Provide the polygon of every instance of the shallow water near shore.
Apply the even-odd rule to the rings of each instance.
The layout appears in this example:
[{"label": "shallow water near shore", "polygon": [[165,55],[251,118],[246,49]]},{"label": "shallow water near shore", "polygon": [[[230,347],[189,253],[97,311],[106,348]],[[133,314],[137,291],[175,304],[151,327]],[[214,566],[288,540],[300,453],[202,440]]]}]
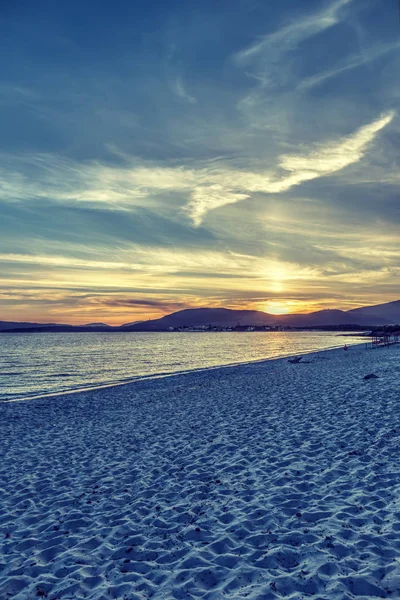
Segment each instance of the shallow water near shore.
[{"label": "shallow water near shore", "polygon": [[344,337],[335,332],[273,332],[169,333],[64,333],[0,334],[0,401],[69,391],[83,388],[122,383],[144,377],[156,376],[293,355],[334,348],[362,342],[360,334]]}]

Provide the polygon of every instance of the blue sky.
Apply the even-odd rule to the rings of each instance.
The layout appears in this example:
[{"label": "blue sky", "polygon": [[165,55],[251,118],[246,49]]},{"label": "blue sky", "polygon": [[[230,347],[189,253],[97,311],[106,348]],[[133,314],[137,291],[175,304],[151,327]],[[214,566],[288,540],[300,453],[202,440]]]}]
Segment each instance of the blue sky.
[{"label": "blue sky", "polygon": [[1,52],[0,57],[0,319],[116,323],[157,316],[185,307],[204,306],[250,307],[273,312],[306,311],[329,307],[348,308],[399,299],[399,182],[400,31],[397,2],[355,0],[270,2],[258,0],[235,0],[216,2],[53,2],[3,2],[0,11]]}]

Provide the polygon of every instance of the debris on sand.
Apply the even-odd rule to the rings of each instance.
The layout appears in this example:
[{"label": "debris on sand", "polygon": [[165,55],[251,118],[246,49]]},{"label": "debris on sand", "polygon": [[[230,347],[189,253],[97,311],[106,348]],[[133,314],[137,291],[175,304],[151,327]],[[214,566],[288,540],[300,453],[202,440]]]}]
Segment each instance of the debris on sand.
[{"label": "debris on sand", "polygon": [[297,357],[293,357],[293,358],[288,360],[289,363],[296,364],[300,363],[301,359],[302,361],[303,356],[299,356]]}]

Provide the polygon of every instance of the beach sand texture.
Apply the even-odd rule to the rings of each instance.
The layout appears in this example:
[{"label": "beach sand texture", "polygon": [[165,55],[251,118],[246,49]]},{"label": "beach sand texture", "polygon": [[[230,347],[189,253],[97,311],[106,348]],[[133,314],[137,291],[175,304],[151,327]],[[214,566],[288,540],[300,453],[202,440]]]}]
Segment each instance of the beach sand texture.
[{"label": "beach sand texture", "polygon": [[[1,459],[0,464],[0,598],[31,599],[188,599],[301,599],[400,598],[400,347],[367,351],[362,347],[311,354],[297,365],[283,359],[188,374],[66,396],[0,404]],[[373,371],[378,379],[362,379]]]}]

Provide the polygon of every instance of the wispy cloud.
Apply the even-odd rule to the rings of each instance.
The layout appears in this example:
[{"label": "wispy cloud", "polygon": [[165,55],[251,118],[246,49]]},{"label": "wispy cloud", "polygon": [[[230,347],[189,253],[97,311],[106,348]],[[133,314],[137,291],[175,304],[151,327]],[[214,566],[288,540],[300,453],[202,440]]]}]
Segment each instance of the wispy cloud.
[{"label": "wispy cloud", "polygon": [[[106,166],[99,163],[82,165],[52,158],[47,162],[46,156],[31,157],[25,160],[41,170],[41,179],[27,176],[17,172],[4,172],[0,185],[0,194],[5,199],[23,199],[35,197],[50,197],[61,202],[66,201],[103,203],[114,208],[127,208],[137,206],[165,205],[162,195],[169,191],[183,196],[175,210],[181,205],[190,216],[195,226],[199,226],[208,212],[249,198],[253,193],[280,194],[303,182],[329,175],[361,160],[369,146],[379,132],[393,120],[394,113],[390,112],[358,130],[348,137],[316,145],[314,150],[278,156],[276,166],[265,172],[256,172],[234,169],[228,164],[210,162],[199,168],[165,167],[140,162],[123,168]],[[183,206],[185,194],[189,196],[189,201]]]},{"label": "wispy cloud", "polygon": [[[312,153],[283,155],[279,157],[277,168],[273,173],[269,172],[262,174],[243,172],[218,174],[225,185],[217,185],[208,189],[204,186],[193,193],[188,209],[196,225],[199,225],[207,212],[227,204],[248,198],[251,192],[258,192],[272,194],[279,194],[306,181],[329,175],[361,160],[369,145],[374,139],[380,130],[390,123],[394,117],[394,113],[390,112],[370,124],[362,127],[353,134],[341,140],[318,145]],[[285,172],[280,178],[278,174],[280,169]],[[231,187],[226,187],[229,180]]]},{"label": "wispy cloud", "polygon": [[280,166],[285,170],[293,174],[273,184],[272,191],[285,191],[293,186],[305,181],[316,178],[339,171],[348,166],[361,160],[368,146],[374,139],[379,131],[391,122],[394,117],[394,112],[390,112],[370,124],[363,126],[354,134],[338,142],[334,142],[321,145],[312,153],[304,156],[300,155],[286,155],[281,157],[280,162]]},{"label": "wispy cloud", "polygon": [[[329,4],[307,13],[299,3],[297,14],[285,19],[275,29],[258,38],[251,44],[233,55],[233,63],[245,74],[252,85],[237,101],[237,109],[252,130],[268,132],[271,138],[275,137],[283,141],[298,128],[292,117],[303,113],[306,117],[311,105],[302,105],[305,90],[316,85],[319,76],[326,77],[333,76],[332,59],[340,60],[340,46],[333,47],[330,53],[326,55],[325,60],[317,60],[308,54],[309,48],[316,43],[315,38],[325,39],[331,28],[344,23],[350,11],[353,0],[335,0]],[[307,82],[301,88],[301,83],[303,79]],[[323,53],[326,53],[325,41],[323,47]],[[310,68],[314,70],[314,74],[310,76]]]},{"label": "wispy cloud", "polygon": [[191,194],[191,199],[186,208],[192,219],[195,226],[199,226],[202,222],[205,216],[210,210],[214,210],[228,204],[236,203],[250,197],[248,193],[242,193],[238,191],[234,191],[228,187],[217,183],[215,184],[198,186]]},{"label": "wispy cloud", "polygon": [[267,66],[278,62],[279,57],[290,50],[294,49],[302,42],[316,35],[333,26],[339,22],[340,18],[339,14],[341,9],[352,2],[354,0],[336,0],[327,7],[320,10],[307,16],[303,16],[273,32],[266,35],[235,55],[236,62],[242,66],[246,66],[257,63],[259,67],[258,78],[265,83],[270,82],[267,70]]},{"label": "wispy cloud", "polygon": [[[53,250],[59,250],[50,254],[32,254],[0,253],[0,263],[15,263],[28,266],[36,265],[48,268],[65,268],[83,272],[79,278],[87,276],[83,271],[108,271],[112,269],[120,274],[124,272],[127,278],[132,270],[136,277],[140,277],[140,271],[146,276],[150,275],[173,274],[180,270],[190,270],[194,277],[197,273],[202,274],[211,268],[213,271],[228,274],[249,270],[250,265],[255,263],[255,257],[231,252],[225,252],[214,250],[204,250],[198,251],[186,249],[152,248],[132,244],[124,248],[119,248],[116,254],[121,260],[95,260],[89,256],[83,259],[62,254],[62,245],[54,245]],[[110,253],[104,250],[104,254]],[[114,255],[108,257],[113,259]]]},{"label": "wispy cloud", "polygon": [[192,104],[196,103],[197,99],[188,92],[185,86],[182,76],[180,76],[180,75],[176,77],[174,84],[174,90],[177,96],[182,99]]},{"label": "wispy cloud", "polygon": [[346,59],[344,63],[332,69],[320,72],[314,75],[305,78],[301,80],[297,87],[298,90],[305,90],[318,85],[329,79],[336,77],[345,72],[370,63],[400,48],[400,42],[398,43],[385,44],[373,49],[366,54],[359,54]]},{"label": "wispy cloud", "polygon": [[22,103],[32,101],[36,101],[40,99],[40,96],[29,88],[5,82],[0,82],[0,103],[3,104],[16,103],[20,102]]}]

